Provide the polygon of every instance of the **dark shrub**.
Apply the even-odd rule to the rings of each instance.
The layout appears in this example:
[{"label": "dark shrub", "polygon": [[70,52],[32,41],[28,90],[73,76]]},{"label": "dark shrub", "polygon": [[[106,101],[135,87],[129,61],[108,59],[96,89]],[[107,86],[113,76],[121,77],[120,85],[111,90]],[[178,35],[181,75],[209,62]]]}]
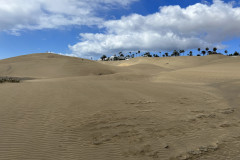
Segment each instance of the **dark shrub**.
[{"label": "dark shrub", "polygon": [[8,82],[11,83],[19,83],[20,81],[20,79],[16,77],[0,77],[0,83]]}]

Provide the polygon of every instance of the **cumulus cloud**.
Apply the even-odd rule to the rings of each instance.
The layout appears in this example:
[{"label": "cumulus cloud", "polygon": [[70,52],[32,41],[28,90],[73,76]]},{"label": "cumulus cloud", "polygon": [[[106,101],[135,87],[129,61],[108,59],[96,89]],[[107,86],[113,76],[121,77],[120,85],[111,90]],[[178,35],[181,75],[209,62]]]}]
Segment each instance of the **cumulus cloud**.
[{"label": "cumulus cloud", "polygon": [[106,30],[105,34],[98,34],[86,33],[80,34],[81,38],[80,42],[69,47],[75,55],[88,58],[91,56],[99,56],[102,54],[112,54],[121,51],[137,51],[135,50],[155,51],[179,49],[190,49],[200,47],[211,47],[215,45],[223,47],[221,42],[235,36],[240,36],[240,8],[232,6],[232,3],[225,3],[220,0],[214,0],[212,4],[199,3],[183,8],[179,6],[168,6],[160,7],[158,12],[150,15],[144,16],[137,14],[126,16],[118,20],[110,20],[103,23],[100,27]]},{"label": "cumulus cloud", "polygon": [[56,0],[58,1],[52,0],[0,0],[0,31],[6,31],[17,34],[20,31],[24,29],[31,29],[29,30],[52,28],[58,28],[62,26],[77,25],[96,25],[102,23],[104,20],[100,17],[97,16],[97,12],[99,9],[103,10],[118,6],[126,7],[131,3],[138,0]]}]

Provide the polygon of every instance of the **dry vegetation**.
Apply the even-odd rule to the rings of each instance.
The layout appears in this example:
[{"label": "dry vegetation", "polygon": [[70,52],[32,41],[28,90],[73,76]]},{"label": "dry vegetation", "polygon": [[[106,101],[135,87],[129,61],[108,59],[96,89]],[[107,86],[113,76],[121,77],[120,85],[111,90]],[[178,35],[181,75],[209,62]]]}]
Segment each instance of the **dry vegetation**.
[{"label": "dry vegetation", "polygon": [[0,83],[6,83],[4,82],[15,83],[19,83],[20,82],[20,78],[14,77],[0,77]]},{"label": "dry vegetation", "polygon": [[40,160],[50,160],[54,159],[61,160],[97,159],[108,160],[151,160],[155,159],[164,160],[210,160],[214,159],[223,160],[227,159],[236,160],[240,159],[239,153],[240,141],[240,122],[239,118],[240,94],[240,57],[232,57],[220,55],[216,55],[197,57],[175,57],[155,58],[139,57],[127,61],[99,62],[44,53],[28,55],[6,59],[0,61],[0,75],[11,77],[29,77],[18,84],[6,83],[0,86],[0,160],[10,159],[15,160],[29,159]]}]

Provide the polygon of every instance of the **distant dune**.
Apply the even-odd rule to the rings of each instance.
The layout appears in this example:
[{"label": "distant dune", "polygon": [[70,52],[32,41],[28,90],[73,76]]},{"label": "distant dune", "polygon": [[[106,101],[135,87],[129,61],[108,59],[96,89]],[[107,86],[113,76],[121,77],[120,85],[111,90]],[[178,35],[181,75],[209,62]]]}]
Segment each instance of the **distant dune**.
[{"label": "distant dune", "polygon": [[95,159],[108,160],[169,160],[212,160],[239,159],[240,135],[240,113],[239,109],[240,103],[240,57],[229,57],[221,55],[216,55],[200,57],[177,57],[151,58],[139,57],[125,61],[99,62],[47,53],[38,53],[0,60],[0,77],[13,77],[26,78],[17,83],[0,83],[0,160],[91,160]]}]

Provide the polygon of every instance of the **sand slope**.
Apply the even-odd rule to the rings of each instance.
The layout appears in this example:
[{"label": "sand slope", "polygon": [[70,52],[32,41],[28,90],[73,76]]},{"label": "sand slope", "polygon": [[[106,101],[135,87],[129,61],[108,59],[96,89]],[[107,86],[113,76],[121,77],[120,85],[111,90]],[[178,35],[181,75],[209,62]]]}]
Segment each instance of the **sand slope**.
[{"label": "sand slope", "polygon": [[73,58],[52,54],[33,54],[8,59],[0,61],[0,76],[15,76],[32,77],[36,79],[23,81],[19,83],[6,83],[0,84],[0,160],[10,159],[15,160],[30,159],[48,160],[56,159],[60,160],[99,159],[107,160],[118,159],[134,160],[171,159],[187,159],[208,160],[217,159],[221,160],[230,159],[239,159],[240,138],[239,134],[240,130],[239,110],[240,102],[240,57],[213,56],[197,57],[138,58],[127,61],[109,62],[96,62],[78,58]]},{"label": "sand slope", "polygon": [[42,78],[47,78],[77,76],[83,76],[103,74],[110,74],[114,73],[112,69],[96,62],[84,59],[77,58],[58,55],[57,54],[45,53],[41,53],[39,54],[34,54],[21,56],[13,58],[6,59],[0,61],[0,75],[13,76],[27,77]]}]

